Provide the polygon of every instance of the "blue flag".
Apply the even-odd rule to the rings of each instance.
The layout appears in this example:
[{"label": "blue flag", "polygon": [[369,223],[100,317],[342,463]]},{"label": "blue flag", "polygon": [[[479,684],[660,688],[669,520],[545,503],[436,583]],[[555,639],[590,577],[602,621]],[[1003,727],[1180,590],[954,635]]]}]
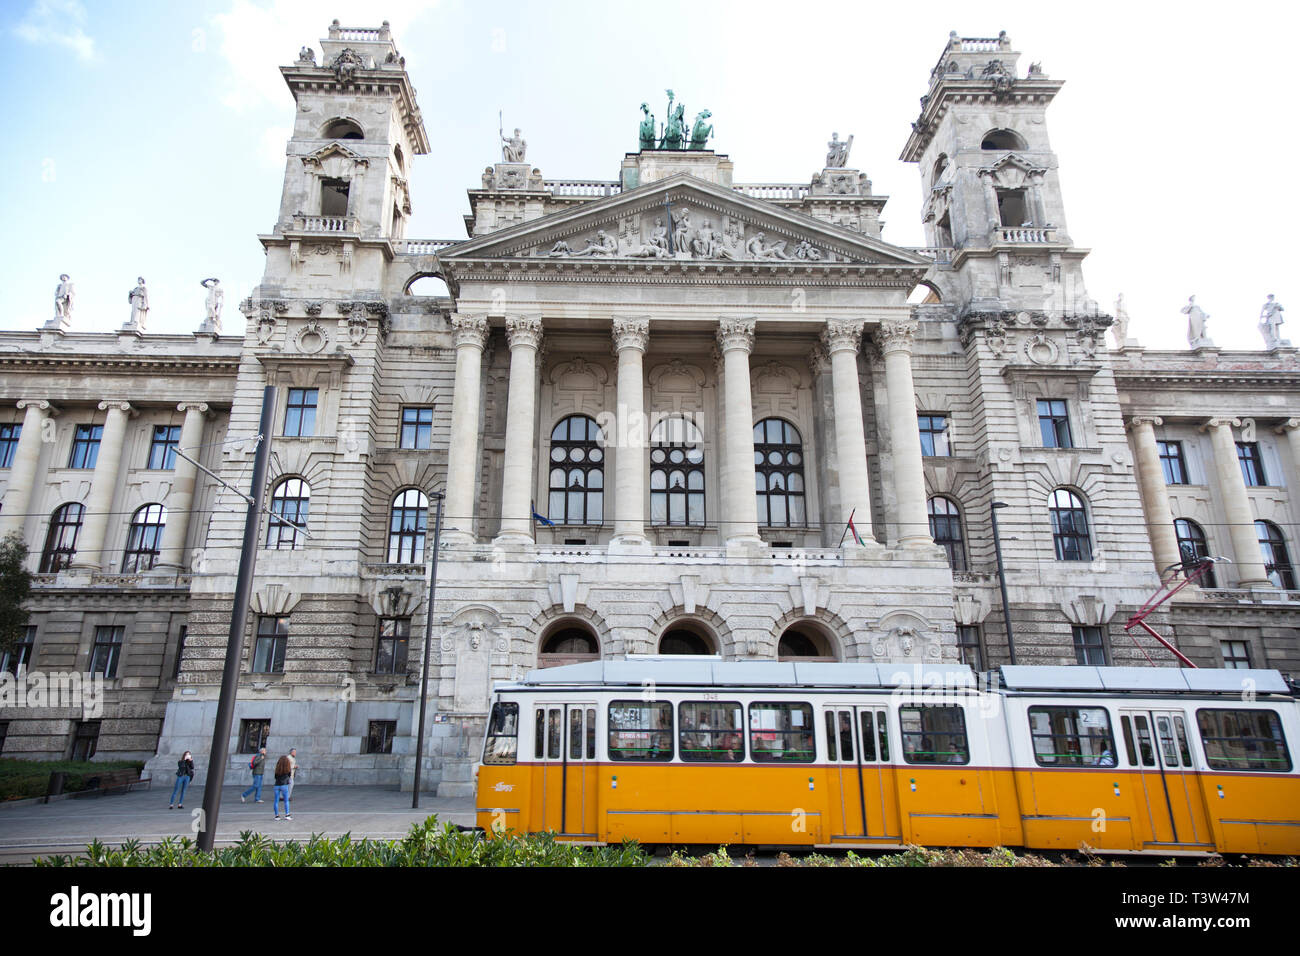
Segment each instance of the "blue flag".
[{"label": "blue flag", "polygon": [[546,526],[555,526],[555,523],[547,518],[542,516],[535,511],[533,511],[532,516],[534,520]]}]

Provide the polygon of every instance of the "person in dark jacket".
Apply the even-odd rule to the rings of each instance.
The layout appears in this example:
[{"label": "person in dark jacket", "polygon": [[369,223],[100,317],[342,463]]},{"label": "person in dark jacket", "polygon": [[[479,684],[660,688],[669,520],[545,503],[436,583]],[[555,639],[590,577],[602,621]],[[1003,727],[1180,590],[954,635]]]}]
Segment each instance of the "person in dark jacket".
[{"label": "person in dark jacket", "polygon": [[182,757],[178,762],[178,768],[174,785],[169,804],[169,809],[178,807],[183,809],[183,801],[185,792],[194,775],[194,762],[190,751],[185,751]]},{"label": "person in dark jacket", "polygon": [[292,778],[292,767],[289,757],[281,755],[274,768],[275,780],[273,804],[273,809],[276,821],[280,819],[279,810],[280,801],[283,800],[286,820],[291,820],[289,796],[290,792],[290,782]]},{"label": "person in dark jacket", "polygon": [[241,803],[246,801],[246,797],[250,794],[254,794],[256,803],[262,803],[262,792],[266,754],[266,748],[262,747],[249,763],[252,775],[252,785],[241,793]]}]

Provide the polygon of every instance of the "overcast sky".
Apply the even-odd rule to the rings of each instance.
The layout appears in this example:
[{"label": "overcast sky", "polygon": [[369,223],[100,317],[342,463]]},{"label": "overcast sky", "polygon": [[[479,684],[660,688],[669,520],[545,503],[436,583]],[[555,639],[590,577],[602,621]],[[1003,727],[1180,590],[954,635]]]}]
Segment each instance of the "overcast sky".
[{"label": "overcast sky", "polygon": [[237,304],[259,280],[264,256],[256,238],[275,221],[294,106],[277,68],[323,36],[331,18],[362,28],[388,18],[418,93],[433,150],[412,167],[412,238],[463,238],[466,191],[497,158],[497,110],[528,139],[528,161],[549,178],[614,180],[623,154],[635,148],[642,100],[661,118],[669,86],[691,113],[712,110],[716,150],[731,155],[737,182],[806,182],[822,164],[830,132],[855,135],[850,165],[867,172],[877,193],[890,195],[883,238],[899,245],[922,245],[918,170],[898,158],[947,35],[992,36],[1005,29],[1022,55],[1019,72],[1035,61],[1066,85],[1047,113],[1050,139],[1060,162],[1069,233],[1092,252],[1084,266],[1089,293],[1107,312],[1124,291],[1134,335],[1148,347],[1185,348],[1184,304],[1191,293],[1209,314],[1209,334],[1221,347],[1261,348],[1256,322],[1267,293],[1275,293],[1291,317],[1283,333],[1300,344],[1300,289],[1296,267],[1294,176],[1283,172],[1300,139],[1287,91],[1300,18],[1290,4],[831,3],[615,2],[484,3],[381,0],[369,3],[226,0],[185,4],[7,0],[0,32],[0,74],[11,128],[9,174],[0,180],[4,223],[0,276],[6,299],[0,329],[32,329],[49,319],[59,272],[70,272],[77,288],[74,327],[100,332],[118,328],[129,316],[127,293],[143,274],[151,291],[150,332],[190,332],[203,318],[203,277],[220,276],[226,289],[225,331],[242,330]]}]

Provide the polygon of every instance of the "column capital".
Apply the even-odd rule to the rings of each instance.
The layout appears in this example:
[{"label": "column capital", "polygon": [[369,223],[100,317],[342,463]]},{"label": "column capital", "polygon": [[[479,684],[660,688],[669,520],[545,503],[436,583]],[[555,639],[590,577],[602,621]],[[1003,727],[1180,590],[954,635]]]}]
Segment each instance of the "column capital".
[{"label": "column capital", "polygon": [[32,407],[37,408],[51,416],[58,415],[61,410],[47,400],[35,399],[23,399],[16,402],[16,407],[20,410],[25,410]]},{"label": "column capital", "polygon": [[473,347],[481,351],[485,348],[489,333],[487,318],[485,314],[469,315],[455,313],[450,316],[450,323],[452,328],[454,344],[458,348],[463,345]]},{"label": "column capital", "polygon": [[1132,416],[1126,421],[1126,430],[1133,430],[1143,426],[1158,426],[1163,424],[1163,419],[1157,416]]},{"label": "column capital", "polygon": [[515,315],[506,317],[506,329],[510,347],[513,351],[517,347],[531,347],[536,350],[541,347],[543,327],[540,316],[534,315]]},{"label": "column capital", "polygon": [[137,416],[138,412],[128,401],[118,401],[102,401],[98,403],[98,409],[104,411],[109,411],[116,410],[125,413],[129,418]]},{"label": "column capital", "polygon": [[612,323],[612,334],[615,352],[620,352],[626,349],[634,349],[644,352],[648,343],[649,327],[649,320],[645,318],[633,318],[631,319],[614,319]]},{"label": "column capital", "polygon": [[733,350],[740,350],[747,353],[752,350],[754,334],[756,323],[755,319],[720,319],[717,333],[718,344],[724,353]]},{"label": "column capital", "polygon": [[1199,430],[1204,431],[1221,427],[1240,427],[1241,423],[1241,419],[1230,417],[1215,417],[1207,420],[1200,426]]},{"label": "column capital", "polygon": [[204,402],[180,402],[176,407],[178,412],[187,413],[192,410],[196,411],[206,416],[210,410],[210,406]]},{"label": "column capital", "polygon": [[887,354],[898,351],[910,353],[912,349],[914,337],[918,327],[918,322],[908,320],[906,321],[887,321],[880,324],[877,338],[881,346],[883,353]]},{"label": "column capital", "polygon": [[1274,429],[1275,433],[1280,434],[1284,434],[1288,432],[1293,432],[1300,429],[1300,418],[1290,418]]},{"label": "column capital", "polygon": [[856,354],[858,349],[864,325],[863,321],[828,319],[820,335],[820,341],[830,356],[837,352],[847,350]]}]

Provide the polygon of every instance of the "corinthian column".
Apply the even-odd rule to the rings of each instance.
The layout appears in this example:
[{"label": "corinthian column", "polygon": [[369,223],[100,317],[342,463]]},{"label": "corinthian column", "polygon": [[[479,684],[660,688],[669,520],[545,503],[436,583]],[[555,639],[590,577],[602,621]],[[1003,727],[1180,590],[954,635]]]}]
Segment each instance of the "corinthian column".
[{"label": "corinthian column", "polygon": [[[834,431],[837,455],[841,514],[839,519],[841,526],[846,525],[852,514],[855,528],[869,546],[875,544],[872,527],[870,490],[861,402],[861,387],[858,373],[857,358],[863,322],[828,320],[821,337],[831,365],[834,415]],[[852,536],[845,536],[845,546],[857,546]]]},{"label": "corinthian column", "polygon": [[537,359],[542,337],[542,321],[538,316],[511,316],[505,321],[510,350],[510,368],[500,529],[495,542],[506,544],[531,544],[533,540],[530,496],[534,466],[535,430],[535,399]]},{"label": "corinthian column", "polygon": [[128,401],[99,402],[98,408],[107,413],[91,481],[84,522],[71,565],[72,569],[102,570],[105,562],[104,544],[117,481],[128,418],[135,413]]},{"label": "corinthian column", "polygon": [[723,534],[728,545],[761,544],[757,527],[757,499],[755,493],[753,427],[749,358],[752,349],[755,324],[753,319],[729,320],[720,320],[717,336],[724,363],[724,412],[727,468],[723,516]]},{"label": "corinthian column", "polygon": [[19,400],[16,407],[24,411],[24,419],[12,462],[8,487],[0,514],[0,537],[12,533],[22,533],[25,526],[27,513],[30,507],[39,459],[43,427],[48,417],[58,413],[47,400]]},{"label": "corinthian column", "polygon": [[[198,468],[193,463],[178,455],[174,459],[174,474],[171,490],[166,500],[167,510],[157,569],[174,572],[186,568],[185,550]],[[185,414],[177,447],[187,456],[199,458],[204,419],[209,407],[206,403],[178,403],[177,410]]]},{"label": "corinthian column", "polygon": [[1232,428],[1240,425],[1240,420],[1229,418],[1213,418],[1201,428],[1208,431],[1211,437],[1218,489],[1223,501],[1238,574],[1238,586],[1246,588],[1266,588],[1272,586],[1266,574],[1254,525],[1254,518],[1237,454]]},{"label": "corinthian column", "polygon": [[477,466],[480,458],[479,424],[482,358],[488,335],[488,325],[485,315],[451,315],[451,323],[456,351],[456,363],[449,447],[445,506],[449,528],[442,533],[448,541],[468,542],[474,540],[474,491]]},{"label": "corinthian column", "polygon": [[648,544],[644,531],[644,491],[646,424],[644,409],[643,358],[648,339],[648,319],[643,319],[614,320],[612,331],[618,363],[617,392],[618,411],[617,432],[614,544],[640,546]]},{"label": "corinthian column", "polygon": [[893,452],[893,475],[898,514],[898,544],[908,548],[934,546],[929,530],[919,430],[911,366],[911,352],[914,336],[918,326],[915,321],[883,322],[878,336],[884,354],[889,425]]},{"label": "corinthian column", "polygon": [[1140,491],[1157,572],[1161,574],[1170,566],[1181,561],[1174,525],[1153,426],[1162,424],[1162,419],[1155,417],[1132,417],[1127,426],[1133,435]]}]

